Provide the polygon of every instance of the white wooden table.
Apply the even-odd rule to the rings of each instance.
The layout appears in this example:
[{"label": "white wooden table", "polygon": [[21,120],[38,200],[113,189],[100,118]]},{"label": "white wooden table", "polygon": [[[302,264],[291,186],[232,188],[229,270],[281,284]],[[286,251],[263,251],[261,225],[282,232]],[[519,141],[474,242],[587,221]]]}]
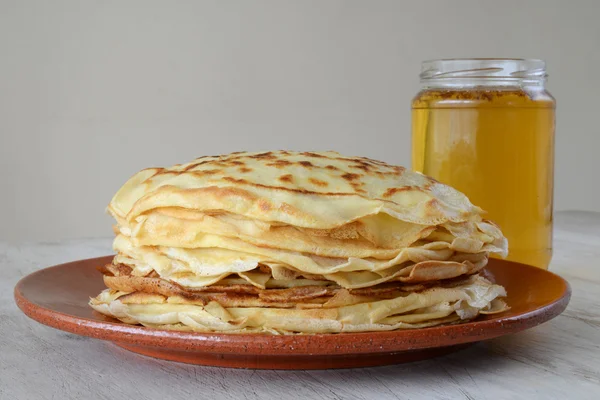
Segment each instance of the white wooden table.
[{"label": "white wooden table", "polygon": [[532,330],[478,344],[460,352],[440,358],[416,363],[365,369],[317,371],[254,371],[195,366],[157,360],[133,354],[106,342],[72,335],[38,324],[21,313],[14,304],[12,291],[17,280],[27,274],[43,267],[78,259],[110,254],[110,239],[85,239],[54,243],[38,243],[0,244],[0,399],[111,399],[287,399],[454,399],[600,399],[600,214],[567,211],[556,216],[555,247],[551,270],[567,278],[572,285],[573,295],[569,307],[561,316]]}]

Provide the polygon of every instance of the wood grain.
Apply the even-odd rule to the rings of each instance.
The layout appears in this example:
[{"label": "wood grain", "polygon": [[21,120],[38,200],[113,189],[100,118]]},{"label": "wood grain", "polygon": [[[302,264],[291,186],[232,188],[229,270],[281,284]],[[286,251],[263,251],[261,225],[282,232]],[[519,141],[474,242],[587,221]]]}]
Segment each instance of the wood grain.
[{"label": "wood grain", "polygon": [[252,371],[193,366],[156,360],[136,355],[104,342],[64,333],[36,323],[21,314],[12,300],[12,289],[20,277],[43,267],[77,259],[100,256],[110,252],[110,239],[85,239],[56,243],[0,243],[0,270],[4,273],[0,282],[0,399],[166,399],[171,398],[222,399],[412,399],[416,398],[439,399],[459,398],[472,399],[550,399],[557,398],[580,399],[600,397],[600,273],[600,213],[567,212],[556,215],[555,248],[551,270],[567,278],[572,285],[573,295],[568,309],[558,318],[529,331],[481,343],[457,353],[433,360],[395,366],[350,370],[310,371]]}]

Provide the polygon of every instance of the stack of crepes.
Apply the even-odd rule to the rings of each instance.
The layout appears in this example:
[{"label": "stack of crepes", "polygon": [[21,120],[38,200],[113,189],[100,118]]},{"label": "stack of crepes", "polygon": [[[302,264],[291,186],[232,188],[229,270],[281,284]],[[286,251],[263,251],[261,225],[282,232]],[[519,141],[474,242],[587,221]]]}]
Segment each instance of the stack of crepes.
[{"label": "stack of crepes", "polygon": [[480,274],[490,253],[507,254],[507,241],[496,225],[481,218],[483,211],[470,203],[465,195],[424,175],[363,157],[344,157],[334,152],[304,152],[276,151],[201,157],[187,164],[142,170],[130,179],[113,198],[108,209],[117,221],[114,249],[118,253],[111,264],[101,267],[107,289],[89,302],[95,310],[124,322],[159,328],[207,332],[326,333],[391,330],[424,327],[470,320],[481,314],[505,311],[504,288],[492,283]]}]

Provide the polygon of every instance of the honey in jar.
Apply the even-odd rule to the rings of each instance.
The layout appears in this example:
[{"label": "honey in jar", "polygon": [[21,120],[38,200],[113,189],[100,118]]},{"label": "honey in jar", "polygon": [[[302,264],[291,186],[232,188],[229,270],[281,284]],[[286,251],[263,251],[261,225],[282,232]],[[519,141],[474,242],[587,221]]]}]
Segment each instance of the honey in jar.
[{"label": "honey in jar", "polygon": [[487,211],[485,218],[495,221],[509,240],[509,255],[507,259],[547,269],[552,253],[552,225],[555,112],[555,100],[545,89],[545,63],[540,60],[508,59],[454,59],[424,62],[421,75],[422,91],[412,100],[412,168],[454,187],[466,194],[474,204]]}]

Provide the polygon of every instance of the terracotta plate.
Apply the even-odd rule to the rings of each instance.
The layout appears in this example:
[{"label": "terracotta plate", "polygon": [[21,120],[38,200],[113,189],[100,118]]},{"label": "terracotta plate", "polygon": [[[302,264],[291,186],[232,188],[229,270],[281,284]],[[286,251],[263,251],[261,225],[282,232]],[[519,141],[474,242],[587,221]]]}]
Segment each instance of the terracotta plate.
[{"label": "terracotta plate", "polygon": [[219,366],[267,369],[315,369],[356,367],[382,365],[418,360],[444,354],[472,343],[528,329],[556,317],[566,308],[570,297],[570,289],[567,282],[555,274],[530,266],[491,258],[488,268],[496,282],[506,287],[511,310],[502,314],[480,318],[470,323],[421,329],[389,332],[278,336],[255,334],[214,334],[167,331],[124,324],[93,311],[87,304],[90,297],[98,294],[104,287],[101,274],[94,267],[110,262],[110,256],[68,263],[40,270],[22,279],[15,288],[15,299],[22,311],[31,318],[49,326],[72,333],[115,342],[119,346],[138,353],[159,358],[189,363]]}]

